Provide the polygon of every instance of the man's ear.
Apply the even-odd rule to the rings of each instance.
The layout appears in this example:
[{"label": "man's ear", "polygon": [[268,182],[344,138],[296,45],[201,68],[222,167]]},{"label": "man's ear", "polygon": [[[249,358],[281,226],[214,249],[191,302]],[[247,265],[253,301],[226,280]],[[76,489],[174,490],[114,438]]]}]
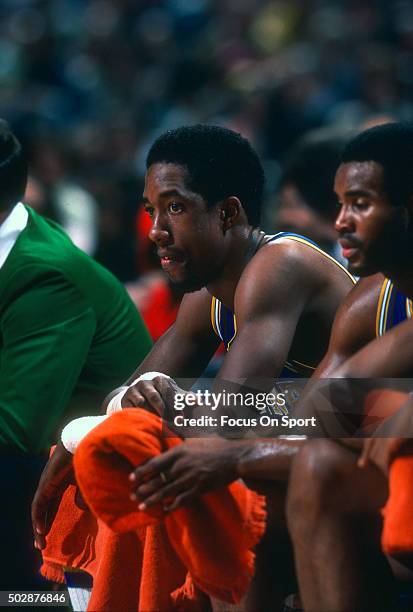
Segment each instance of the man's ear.
[{"label": "man's ear", "polygon": [[220,210],[220,218],[222,225],[224,233],[234,225],[238,221],[242,208],[240,200],[234,196],[230,196],[221,202],[219,206]]}]

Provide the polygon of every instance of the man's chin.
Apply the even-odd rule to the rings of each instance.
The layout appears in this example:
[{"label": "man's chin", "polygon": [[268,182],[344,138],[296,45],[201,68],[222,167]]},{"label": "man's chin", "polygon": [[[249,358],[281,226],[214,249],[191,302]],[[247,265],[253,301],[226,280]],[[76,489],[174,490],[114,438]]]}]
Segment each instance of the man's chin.
[{"label": "man's chin", "polygon": [[375,266],[369,265],[364,262],[360,262],[354,263],[348,262],[348,271],[355,276],[360,277],[365,277],[373,275],[381,271]]},{"label": "man's chin", "polygon": [[177,275],[168,274],[169,281],[176,289],[184,293],[196,292],[207,286],[211,282],[218,277],[219,273],[216,269],[211,269],[200,276],[196,274],[192,271],[186,270],[184,274],[175,274]]},{"label": "man's chin", "polygon": [[200,279],[194,278],[176,279],[169,277],[170,283],[178,290],[183,293],[189,293],[198,291],[204,287],[205,287],[206,283]]}]

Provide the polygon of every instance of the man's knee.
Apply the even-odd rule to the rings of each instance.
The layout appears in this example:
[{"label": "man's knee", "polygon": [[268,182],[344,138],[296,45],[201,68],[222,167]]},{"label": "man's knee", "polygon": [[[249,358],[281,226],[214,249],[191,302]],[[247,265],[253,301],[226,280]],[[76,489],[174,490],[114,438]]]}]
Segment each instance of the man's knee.
[{"label": "man's knee", "polygon": [[342,497],[345,493],[351,481],[351,473],[356,461],[356,456],[339,446],[336,442],[329,440],[313,440],[305,443],[295,459],[292,466],[289,489],[287,499],[287,515],[290,528],[300,517],[305,517],[307,521],[316,520],[320,514],[330,511],[338,512],[342,506]]}]

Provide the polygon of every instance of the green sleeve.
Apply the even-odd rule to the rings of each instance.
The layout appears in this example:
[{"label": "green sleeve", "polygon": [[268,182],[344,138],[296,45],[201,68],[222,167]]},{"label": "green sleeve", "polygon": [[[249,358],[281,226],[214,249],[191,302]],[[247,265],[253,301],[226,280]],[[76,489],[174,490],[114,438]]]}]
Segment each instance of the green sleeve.
[{"label": "green sleeve", "polygon": [[10,303],[1,320],[2,348],[0,355],[0,449],[9,452],[18,450],[28,453],[40,452],[47,447],[73,391],[89,350],[96,326],[94,313],[76,288],[62,274],[50,271],[27,288]]}]

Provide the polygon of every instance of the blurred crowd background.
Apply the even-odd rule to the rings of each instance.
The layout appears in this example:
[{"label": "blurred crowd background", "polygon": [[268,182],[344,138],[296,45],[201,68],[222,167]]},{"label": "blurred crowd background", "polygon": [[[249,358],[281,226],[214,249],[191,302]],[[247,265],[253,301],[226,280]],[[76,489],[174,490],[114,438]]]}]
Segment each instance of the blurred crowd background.
[{"label": "blurred crowd background", "polygon": [[8,120],[29,151],[32,174],[25,202],[62,223],[77,244],[112,270],[124,282],[133,282],[153,266],[146,242],[147,221],[137,213],[143,185],[145,155],[152,140],[165,129],[200,122],[224,125],[242,133],[256,147],[264,163],[267,176],[266,206],[263,216],[264,230],[275,229],[284,167],[292,148],[311,130],[319,128],[343,132],[390,119],[413,119],[413,3],[405,0],[349,0],[345,2],[316,0],[0,0],[0,115]]}]

